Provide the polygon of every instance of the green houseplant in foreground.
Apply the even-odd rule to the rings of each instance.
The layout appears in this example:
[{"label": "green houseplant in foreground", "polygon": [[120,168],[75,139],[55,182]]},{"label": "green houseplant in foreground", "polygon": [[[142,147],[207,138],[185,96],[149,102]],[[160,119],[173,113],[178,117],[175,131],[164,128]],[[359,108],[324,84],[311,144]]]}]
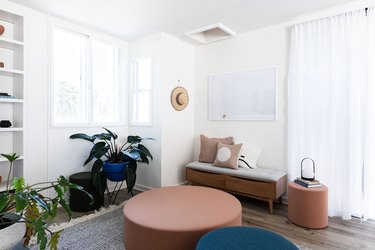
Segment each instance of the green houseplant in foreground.
[{"label": "green houseplant in foreground", "polygon": [[[49,223],[57,214],[59,205],[68,213],[69,221],[71,217],[71,211],[65,200],[65,195],[69,188],[84,191],[80,186],[70,183],[65,177],[61,176],[55,181],[44,182],[26,186],[24,177],[17,178],[16,176],[10,184],[10,178],[13,166],[13,162],[20,157],[15,153],[10,155],[4,154],[0,154],[8,160],[10,164],[8,177],[5,191],[0,193],[0,235],[2,230],[22,222],[26,224],[26,232],[20,232],[23,236],[24,245],[28,245],[29,241],[32,236],[36,236],[40,249],[44,249],[48,246],[52,249],[57,249],[58,239],[62,230],[57,232],[51,232],[48,228]],[[47,197],[43,195],[47,190],[55,190],[56,197]],[[0,242],[0,248],[6,243]]]},{"label": "green houseplant in foreground", "polygon": [[[103,195],[102,185],[100,181],[101,170],[104,168],[118,165],[120,163],[124,163],[123,173],[120,173],[126,181],[128,192],[131,193],[136,182],[136,178],[137,162],[149,164],[149,159],[153,160],[153,157],[149,150],[141,142],[144,140],[155,140],[152,138],[142,138],[139,136],[135,136],[129,135],[125,143],[121,144],[117,144],[118,135],[114,133],[106,128],[102,128],[107,132],[105,133],[95,134],[91,136],[83,133],[74,134],[70,136],[70,139],[82,139],[91,142],[93,145],[88,157],[84,163],[84,167],[93,160],[95,160],[92,167],[91,172],[94,186],[99,193],[99,194]],[[116,181],[122,180],[116,178],[112,179],[107,173],[107,177],[111,180]]]}]

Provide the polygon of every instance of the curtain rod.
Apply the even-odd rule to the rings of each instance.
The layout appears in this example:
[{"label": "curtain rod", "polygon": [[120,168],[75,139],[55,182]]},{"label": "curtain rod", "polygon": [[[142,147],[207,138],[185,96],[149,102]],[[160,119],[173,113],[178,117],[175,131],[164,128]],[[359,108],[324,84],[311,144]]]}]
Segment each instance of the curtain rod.
[{"label": "curtain rod", "polygon": [[335,16],[347,13],[358,10],[364,9],[366,13],[366,17],[367,16],[368,10],[371,8],[375,8],[375,5],[370,5],[369,7],[365,7],[365,6],[349,9],[344,10],[342,11],[338,11],[333,13],[323,14],[320,17],[319,15],[315,17],[316,16],[309,17],[304,20],[291,20],[284,23],[288,26],[291,26],[299,24],[316,20],[323,19],[328,17]]}]

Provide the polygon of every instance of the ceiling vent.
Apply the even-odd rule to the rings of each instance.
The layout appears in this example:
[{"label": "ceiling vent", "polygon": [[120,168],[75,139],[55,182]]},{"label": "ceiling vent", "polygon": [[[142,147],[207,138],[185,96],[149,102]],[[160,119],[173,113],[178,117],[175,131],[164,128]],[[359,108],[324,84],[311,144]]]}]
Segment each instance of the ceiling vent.
[{"label": "ceiling vent", "polygon": [[219,23],[212,25],[208,26],[195,30],[186,33],[185,35],[197,41],[202,44],[205,44],[210,43],[229,38],[236,35],[233,31],[223,25]]}]

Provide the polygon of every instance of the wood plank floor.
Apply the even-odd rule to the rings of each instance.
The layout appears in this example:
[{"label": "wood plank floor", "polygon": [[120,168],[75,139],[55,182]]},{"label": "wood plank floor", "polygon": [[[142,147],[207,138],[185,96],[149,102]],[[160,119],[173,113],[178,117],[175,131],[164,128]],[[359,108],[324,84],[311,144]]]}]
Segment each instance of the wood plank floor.
[{"label": "wood plank floor", "polygon": [[[360,222],[357,218],[347,221],[334,217],[329,219],[329,224],[327,228],[319,230],[306,229],[293,224],[287,220],[287,205],[274,203],[274,214],[269,214],[268,209],[268,203],[241,196],[236,196],[241,202],[243,209],[243,225],[259,227],[271,230],[280,234],[287,238],[304,249],[346,249],[350,250],[357,249],[368,249],[375,250],[375,221],[369,220],[365,222]],[[118,204],[130,198],[125,189],[120,191],[115,204]],[[66,216],[61,214],[57,217],[55,222],[59,223],[67,220]],[[73,214],[74,219],[89,213],[74,213]],[[139,192],[134,191],[136,196]]]},{"label": "wood plank floor", "polygon": [[336,217],[329,218],[329,224],[327,228],[319,230],[306,229],[289,222],[287,218],[287,205],[281,204],[274,204],[274,214],[269,214],[267,209],[268,205],[267,203],[243,197],[236,196],[241,202],[243,209],[243,225],[260,227],[268,229],[278,233],[282,235],[301,247],[314,249],[375,249],[375,221],[371,220],[364,222],[360,222],[360,220],[354,219],[346,221]]}]

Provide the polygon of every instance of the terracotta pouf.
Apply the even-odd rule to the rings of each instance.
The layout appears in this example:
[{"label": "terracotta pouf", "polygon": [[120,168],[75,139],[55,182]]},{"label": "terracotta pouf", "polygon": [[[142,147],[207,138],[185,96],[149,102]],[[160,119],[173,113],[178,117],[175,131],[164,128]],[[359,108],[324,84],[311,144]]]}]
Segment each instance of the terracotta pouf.
[{"label": "terracotta pouf", "polygon": [[242,208],[240,203],[234,196],[219,190],[209,188],[194,186],[180,186],[176,187],[168,187],[151,190],[137,195],[129,200],[124,207],[124,245],[129,250],[153,249],[174,250],[195,249],[197,243],[202,236],[208,232],[221,227],[230,226],[240,226],[242,221]]},{"label": "terracotta pouf", "polygon": [[314,229],[319,229],[324,228],[328,226],[328,189],[326,186],[311,188],[307,188],[293,182],[288,183],[288,219],[295,224],[304,227]]}]

